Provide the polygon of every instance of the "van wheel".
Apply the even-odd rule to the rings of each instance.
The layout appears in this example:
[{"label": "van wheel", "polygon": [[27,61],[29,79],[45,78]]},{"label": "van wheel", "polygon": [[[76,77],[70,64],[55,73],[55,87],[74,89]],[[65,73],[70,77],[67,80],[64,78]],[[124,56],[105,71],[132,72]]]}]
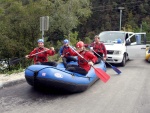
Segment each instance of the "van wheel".
[{"label": "van wheel", "polygon": [[122,61],[120,64],[123,68],[124,67],[126,63],[126,59],[125,54]]}]

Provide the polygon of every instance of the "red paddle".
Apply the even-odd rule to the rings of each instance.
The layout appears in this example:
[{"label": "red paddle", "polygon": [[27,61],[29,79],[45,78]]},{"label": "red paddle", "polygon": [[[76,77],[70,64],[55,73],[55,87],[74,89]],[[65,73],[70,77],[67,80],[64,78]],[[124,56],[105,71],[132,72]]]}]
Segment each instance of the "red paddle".
[{"label": "red paddle", "polygon": [[110,78],[110,77],[106,72],[99,68],[94,68],[96,67],[92,66],[94,69],[96,74],[102,81],[106,83]]},{"label": "red paddle", "polygon": [[[95,68],[92,64],[91,66],[93,67],[96,74],[102,81],[106,83],[110,78],[110,77],[106,72],[99,68]],[[82,58],[87,62],[88,62],[85,58],[84,59],[82,55],[81,55],[75,50],[70,46],[68,46]]]}]

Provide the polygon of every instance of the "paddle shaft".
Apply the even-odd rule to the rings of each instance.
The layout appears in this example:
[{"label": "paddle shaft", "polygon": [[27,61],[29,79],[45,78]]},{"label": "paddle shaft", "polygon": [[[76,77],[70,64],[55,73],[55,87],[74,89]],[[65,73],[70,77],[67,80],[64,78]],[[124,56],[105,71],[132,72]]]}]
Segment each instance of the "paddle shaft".
[{"label": "paddle shaft", "polygon": [[[88,63],[88,60],[87,60],[75,50],[70,46],[69,46],[72,50],[82,58]],[[92,64],[91,66],[96,70],[94,66]]]},{"label": "paddle shaft", "polygon": [[39,52],[36,53],[34,54],[28,56],[35,56],[36,55],[47,51],[51,49],[49,49]]},{"label": "paddle shaft", "polygon": [[87,63],[88,61],[86,59],[75,50],[70,46],[69,46],[77,55],[78,53],[78,57],[79,56],[85,60]]},{"label": "paddle shaft", "polygon": [[[43,51],[39,52],[38,52],[34,54],[28,56],[35,56],[36,55],[47,51],[50,50],[50,49],[46,50]],[[20,60],[26,57],[22,57],[11,61],[11,63],[17,61],[18,60]]]},{"label": "paddle shaft", "polygon": [[[102,59],[102,57],[96,52],[92,49],[93,52]],[[111,64],[107,62],[111,67],[112,65]],[[106,62],[106,61],[105,60],[105,62]]]},{"label": "paddle shaft", "polygon": [[[111,66],[113,70],[119,74],[122,72],[114,66],[113,66],[109,63],[105,61],[105,62]],[[99,54],[92,49],[92,50],[95,54],[101,58],[102,58]]]},{"label": "paddle shaft", "polygon": [[[108,81],[110,77],[110,76],[101,69],[99,68],[95,68],[92,64],[91,66],[93,67],[96,74],[102,81],[106,83]],[[71,47],[69,46],[77,55],[78,53],[78,57],[79,56],[85,60],[87,63],[88,61],[86,59],[75,50]]]}]

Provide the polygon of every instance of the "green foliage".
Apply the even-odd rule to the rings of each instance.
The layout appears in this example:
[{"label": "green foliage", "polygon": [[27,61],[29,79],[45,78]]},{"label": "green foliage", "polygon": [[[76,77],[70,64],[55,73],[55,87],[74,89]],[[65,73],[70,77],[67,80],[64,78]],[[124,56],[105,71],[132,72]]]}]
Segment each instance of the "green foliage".
[{"label": "green foliage", "polygon": [[84,2],[80,0],[71,0],[65,1],[65,2],[61,0],[59,0],[55,1],[56,2],[50,4],[49,6],[48,4],[48,9],[47,9],[50,13],[51,17],[50,15],[50,28],[53,28],[49,30],[52,32],[54,32],[56,29],[60,31],[61,33],[62,31],[64,35],[68,35],[71,30],[75,28],[79,25],[81,20],[84,21],[90,16],[91,12],[89,7],[90,3],[88,0],[84,0]]},{"label": "green foliage", "polygon": [[84,43],[85,41],[86,44],[90,44],[94,39],[94,37],[92,41],[89,37],[85,37]]},{"label": "green foliage", "polygon": [[[92,31],[90,32],[87,33],[89,34],[85,35],[90,38],[92,40],[93,40],[95,35],[98,35],[94,33],[96,32]],[[98,32],[100,32],[99,30]]]},{"label": "green foliage", "polygon": [[15,73],[23,72],[25,70],[22,68],[18,68],[13,70],[8,71],[4,70],[6,71],[2,73],[4,73],[8,76],[9,75]]},{"label": "green foliage", "polygon": [[[146,22],[142,22],[142,29],[143,31],[147,31],[146,34],[148,43],[150,44],[150,22],[148,21]],[[150,19],[149,18],[149,20],[150,20]]]},{"label": "green foliage", "polygon": [[56,52],[58,52],[61,47],[63,43],[62,42],[58,40],[55,46],[54,45]]},{"label": "green foliage", "polygon": [[111,30],[119,30],[119,26],[120,14],[116,7],[123,6],[125,8],[122,13],[122,30],[138,32],[142,30],[142,32],[146,32],[149,40],[150,36],[150,22],[149,11],[150,2],[146,0],[142,1],[128,0],[123,2],[123,3],[118,0],[113,1],[85,0],[0,0],[0,57],[3,58],[18,57],[22,57],[29,53],[31,50],[37,46],[37,39],[41,38],[40,23],[40,17],[45,16],[49,16],[49,30],[44,32],[45,41],[45,46],[49,48],[50,46],[54,46],[57,52],[62,44],[62,40],[66,38],[70,40],[71,45],[75,46],[77,41],[82,40],[86,43],[90,43],[93,39],[94,35],[98,34],[102,31]]},{"label": "green foliage", "polygon": [[77,31],[73,32],[72,32],[68,35],[70,36],[64,35],[64,38],[69,40],[70,41],[70,45],[75,46],[78,41],[77,39],[78,37],[78,32]]},{"label": "green foliage", "polygon": [[[2,58],[10,58],[15,56],[16,55],[18,56],[22,53],[20,52],[19,51],[19,50],[22,51],[21,45],[18,45],[20,44],[15,41],[17,40],[11,39],[10,39],[7,37],[3,35],[1,35],[0,42],[1,43],[0,48],[0,55],[4,57]],[[18,51],[16,51],[17,49]]]},{"label": "green foliage", "polygon": [[54,55],[49,57],[48,60],[50,61],[61,62],[62,60],[59,54],[58,53]]}]

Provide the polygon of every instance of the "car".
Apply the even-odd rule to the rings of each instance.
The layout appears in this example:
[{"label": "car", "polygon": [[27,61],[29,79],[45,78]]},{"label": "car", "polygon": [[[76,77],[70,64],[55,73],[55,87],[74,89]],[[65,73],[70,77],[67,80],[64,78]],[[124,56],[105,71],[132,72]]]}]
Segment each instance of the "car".
[{"label": "car", "polygon": [[150,64],[150,46],[147,46],[146,49],[146,53],[145,60],[149,62]]},{"label": "car", "polygon": [[122,66],[125,66],[127,60],[130,60],[138,58],[144,58],[145,53],[146,49],[146,33],[144,32],[138,33],[123,31],[104,31],[99,34],[100,40],[105,46],[107,51],[107,57],[106,61],[110,63],[119,64]]}]

